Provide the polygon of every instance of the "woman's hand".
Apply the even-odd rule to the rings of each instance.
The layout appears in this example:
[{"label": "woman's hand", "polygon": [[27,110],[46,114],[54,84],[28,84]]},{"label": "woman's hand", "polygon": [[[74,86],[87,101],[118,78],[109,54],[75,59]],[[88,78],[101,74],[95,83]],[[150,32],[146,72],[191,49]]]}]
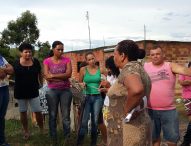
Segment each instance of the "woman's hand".
[{"label": "woman's hand", "polygon": [[47,78],[49,79],[53,79],[53,74],[49,73],[48,75],[47,73]]},{"label": "woman's hand", "polygon": [[102,80],[104,81],[101,81],[99,88],[110,88],[111,85],[110,84],[107,80]]},{"label": "woman's hand", "polygon": [[182,81],[184,82],[183,86],[190,86],[191,84],[191,80],[186,80]]},{"label": "woman's hand", "polygon": [[109,88],[99,88],[98,91],[101,92],[107,93],[108,89]]},{"label": "woman's hand", "polygon": [[50,73],[46,75],[45,78],[48,82],[59,82],[64,80],[59,79],[55,79],[53,74],[50,74]]},{"label": "woman's hand", "polygon": [[181,86],[186,87],[191,85],[191,80],[178,80],[178,82]]},{"label": "woman's hand", "polygon": [[3,69],[1,67],[0,69],[0,79],[4,79],[7,75]]},{"label": "woman's hand", "polygon": [[80,87],[84,89],[86,86],[85,82],[81,82],[83,83],[79,83],[79,85],[82,86]]}]

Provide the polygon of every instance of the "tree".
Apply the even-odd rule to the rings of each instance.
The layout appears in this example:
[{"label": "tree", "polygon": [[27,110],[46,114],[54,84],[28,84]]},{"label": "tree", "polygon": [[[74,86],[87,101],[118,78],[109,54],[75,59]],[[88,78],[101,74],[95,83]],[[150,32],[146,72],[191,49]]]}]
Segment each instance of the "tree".
[{"label": "tree", "polygon": [[6,57],[6,59],[9,63],[13,63],[14,58],[10,55],[10,47],[6,45],[5,44],[4,42],[0,40],[0,55],[4,57],[5,59]]},{"label": "tree", "polygon": [[51,47],[48,41],[47,41],[43,43],[42,42],[38,42],[37,45],[37,46],[39,49],[37,53],[37,56],[40,62],[41,62],[49,55],[50,51],[50,47]]},{"label": "tree", "polygon": [[10,54],[14,59],[15,60],[19,58],[20,58],[20,53],[18,49],[19,48],[11,48],[9,51]]},{"label": "tree", "polygon": [[27,42],[33,44],[35,44],[37,40],[39,37],[39,30],[37,27],[37,19],[35,15],[33,14],[28,10],[27,11],[22,13],[21,15],[22,16],[16,19],[18,20],[14,21],[13,20],[9,22],[7,28],[2,31],[1,36],[2,34],[1,41],[2,42],[7,45],[16,45],[16,47],[20,45],[23,42]]},{"label": "tree", "polygon": [[1,55],[5,58],[6,58],[7,61],[11,64],[13,64],[14,60],[14,56],[13,58],[10,54],[10,49],[8,48],[4,48],[0,47],[0,55]]}]

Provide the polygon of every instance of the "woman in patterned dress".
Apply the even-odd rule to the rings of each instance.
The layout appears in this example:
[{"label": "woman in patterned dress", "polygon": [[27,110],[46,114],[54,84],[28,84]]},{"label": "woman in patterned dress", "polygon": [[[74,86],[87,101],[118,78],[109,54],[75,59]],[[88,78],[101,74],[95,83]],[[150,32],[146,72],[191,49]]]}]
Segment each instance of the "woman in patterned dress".
[{"label": "woman in patterned dress", "polygon": [[[109,107],[110,116],[108,118],[108,126],[107,130],[108,134],[108,146],[151,146],[151,131],[150,127],[151,122],[147,112],[145,108],[146,101],[143,100],[143,96],[149,98],[151,86],[150,78],[144,70],[141,64],[136,60],[141,58],[140,52],[142,53],[134,41],[130,40],[126,40],[119,42],[117,46],[115,47],[114,56],[115,65],[121,69],[121,71],[116,82],[111,86],[107,94],[110,102]],[[126,122],[124,120],[127,115],[133,111],[131,110],[135,110],[131,117],[130,121]]]}]

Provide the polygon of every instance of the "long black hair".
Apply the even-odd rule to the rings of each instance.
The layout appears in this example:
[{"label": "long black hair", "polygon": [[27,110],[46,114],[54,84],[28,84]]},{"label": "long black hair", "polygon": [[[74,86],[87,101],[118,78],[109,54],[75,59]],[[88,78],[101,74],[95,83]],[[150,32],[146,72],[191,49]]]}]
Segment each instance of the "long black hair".
[{"label": "long black hair", "polygon": [[110,56],[110,57],[106,59],[105,64],[106,68],[108,68],[112,71],[111,72],[110,74],[116,77],[118,77],[119,73],[120,73],[119,68],[117,68],[114,62],[114,56]]}]

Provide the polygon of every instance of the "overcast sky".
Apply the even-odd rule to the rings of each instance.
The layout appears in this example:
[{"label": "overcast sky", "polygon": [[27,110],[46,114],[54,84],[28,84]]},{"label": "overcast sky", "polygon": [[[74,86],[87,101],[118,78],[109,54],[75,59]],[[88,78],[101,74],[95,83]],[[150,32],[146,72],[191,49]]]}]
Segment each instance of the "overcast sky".
[{"label": "overcast sky", "polygon": [[184,41],[191,41],[191,0],[0,0],[0,32],[7,27],[7,23],[12,20],[16,20],[21,14],[27,10],[35,14],[38,20],[38,27],[40,30],[40,35],[39,40],[42,42],[49,41],[51,45],[54,40],[61,40],[65,45],[65,50],[68,51],[80,49],[85,49],[89,48],[89,44],[88,23],[86,17],[86,11],[89,11],[90,34],[93,48],[108,45],[113,45],[124,39],[143,40],[144,38],[144,23],[146,27],[146,39],[157,40]]}]

